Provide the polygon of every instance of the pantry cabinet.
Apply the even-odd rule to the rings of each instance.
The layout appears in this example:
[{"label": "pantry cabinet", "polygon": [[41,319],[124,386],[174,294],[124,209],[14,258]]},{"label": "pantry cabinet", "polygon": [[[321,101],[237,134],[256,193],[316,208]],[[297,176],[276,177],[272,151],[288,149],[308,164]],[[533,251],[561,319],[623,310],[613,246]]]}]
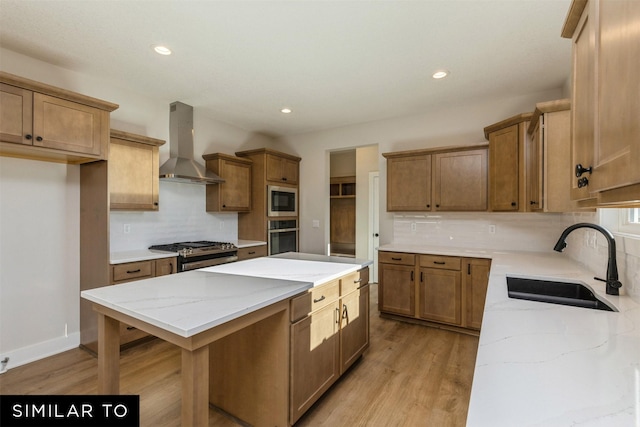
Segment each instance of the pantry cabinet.
[{"label": "pantry cabinet", "polygon": [[526,205],[524,201],[526,196],[525,183],[525,156],[526,132],[532,113],[526,113],[517,115],[484,128],[485,137],[489,140],[489,211],[510,212],[524,211]]},{"label": "pantry cabinet", "polygon": [[475,333],[480,329],[486,294],[490,264],[490,259],[484,259],[412,253],[379,251],[379,287],[378,302],[381,315],[389,316],[396,319],[409,319],[413,322],[420,322],[429,325],[439,325],[457,330]]},{"label": "pantry cabinet", "polygon": [[252,161],[248,159],[232,156],[220,153],[215,153],[202,156],[206,163],[206,168],[224,179],[224,183],[206,186],[206,208],[207,212],[250,212],[251,206]]},{"label": "pantry cabinet", "polygon": [[387,211],[487,211],[487,145],[476,146],[450,147],[387,153],[382,154],[387,160]]},{"label": "pantry cabinet", "polygon": [[108,155],[110,112],[118,108],[117,105],[6,73],[0,71],[0,155],[7,156],[76,164],[106,159]]},{"label": "pantry cabinet", "polygon": [[602,206],[631,204],[640,201],[640,129],[637,122],[640,115],[640,76],[637,71],[640,60],[640,34],[637,30],[637,24],[640,19],[640,2],[633,0],[607,1],[599,0],[573,0],[562,33],[563,37],[572,39],[573,76],[572,105],[572,154],[571,171],[576,175],[572,180],[572,199],[581,201],[592,199],[592,203]]},{"label": "pantry cabinet", "polygon": [[109,175],[108,179],[110,196],[110,210],[116,210],[157,211],[159,207],[159,146],[163,145],[166,141],[112,129],[111,134],[108,170]]}]

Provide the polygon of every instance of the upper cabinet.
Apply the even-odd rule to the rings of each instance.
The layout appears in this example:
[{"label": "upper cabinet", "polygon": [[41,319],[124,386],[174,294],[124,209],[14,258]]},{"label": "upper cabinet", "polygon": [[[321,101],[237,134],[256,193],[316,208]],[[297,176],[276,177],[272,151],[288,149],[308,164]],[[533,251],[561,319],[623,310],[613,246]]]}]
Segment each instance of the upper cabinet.
[{"label": "upper cabinet", "polygon": [[640,201],[640,130],[638,119],[640,115],[640,75],[637,70],[640,59],[640,33],[636,27],[640,19],[640,3],[636,0],[605,1],[601,0],[574,0],[568,13],[562,33],[563,38],[572,38],[573,75],[571,171],[574,175],[571,186],[571,193],[574,200],[585,200],[592,199],[591,203],[603,206],[631,204]]},{"label": "upper cabinet", "polygon": [[266,156],[266,177],[267,181],[296,185],[298,184],[299,166],[299,159],[274,153],[268,153]]},{"label": "upper cabinet", "polygon": [[84,163],[98,160],[107,159],[109,138],[110,112],[118,108],[117,105],[5,73],[0,71],[0,155],[7,156],[68,163]]},{"label": "upper cabinet", "polygon": [[526,177],[527,185],[526,210],[542,212],[568,212],[576,210],[577,206],[571,199],[570,183],[572,179],[570,153],[571,144],[570,131],[570,101],[565,99],[537,104],[529,126],[526,155]]},{"label": "upper cabinet", "polygon": [[511,212],[524,211],[526,194],[525,187],[525,177],[524,168],[526,132],[532,113],[525,113],[510,118],[484,128],[485,137],[489,140],[489,210]]},{"label": "upper cabinet", "polygon": [[251,211],[252,160],[219,153],[203,155],[206,164],[206,168],[215,173],[226,181],[224,183],[209,185],[206,186],[206,210],[209,212],[246,212]]},{"label": "upper cabinet", "polygon": [[165,141],[111,129],[110,151],[108,164],[110,203],[110,210],[144,210],[153,211],[158,210],[159,186],[159,146],[163,145]]},{"label": "upper cabinet", "polygon": [[485,211],[487,207],[487,149],[486,145],[463,147],[451,147],[388,153],[382,154],[387,160],[387,211]]}]

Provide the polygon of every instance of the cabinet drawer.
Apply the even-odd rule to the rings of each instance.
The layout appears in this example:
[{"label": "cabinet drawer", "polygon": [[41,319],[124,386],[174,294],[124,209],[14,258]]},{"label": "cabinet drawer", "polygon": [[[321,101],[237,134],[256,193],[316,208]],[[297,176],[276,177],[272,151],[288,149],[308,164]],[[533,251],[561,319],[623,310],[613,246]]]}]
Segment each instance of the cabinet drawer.
[{"label": "cabinet drawer", "polygon": [[256,246],[241,248],[239,248],[237,254],[238,260],[242,260],[254,258],[267,256],[267,248],[266,244],[261,246]]},{"label": "cabinet drawer", "polygon": [[461,258],[455,257],[444,256],[426,255],[420,255],[420,267],[435,268],[440,269],[455,270],[459,271],[461,268]]},{"label": "cabinet drawer", "polygon": [[137,262],[112,265],[112,274],[113,282],[127,281],[127,280],[148,278],[154,276],[154,261],[140,261],[142,262]]},{"label": "cabinet drawer", "polygon": [[395,264],[404,265],[415,265],[415,255],[413,254],[402,253],[388,252],[379,252],[378,257],[378,261],[381,263]]},{"label": "cabinet drawer", "polygon": [[307,293],[299,296],[292,299],[291,304],[291,321],[294,322],[323,307],[335,301],[339,298],[340,287],[339,286],[339,279],[311,289]]},{"label": "cabinet drawer", "polygon": [[[347,294],[356,290],[362,286],[364,286],[368,281],[368,274],[365,274],[367,277],[363,277],[360,272],[361,271],[356,271],[345,276],[340,279],[341,283],[341,291],[340,295],[343,296]],[[366,281],[362,282],[364,278]]]}]

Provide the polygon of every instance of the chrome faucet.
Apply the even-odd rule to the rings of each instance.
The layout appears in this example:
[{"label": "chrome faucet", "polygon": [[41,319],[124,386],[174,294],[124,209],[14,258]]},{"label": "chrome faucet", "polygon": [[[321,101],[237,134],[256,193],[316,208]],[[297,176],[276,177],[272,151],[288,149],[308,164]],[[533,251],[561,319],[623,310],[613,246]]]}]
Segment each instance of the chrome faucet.
[{"label": "chrome faucet", "polygon": [[622,287],[622,283],[618,279],[618,274],[616,258],[616,247],[614,237],[610,231],[598,225],[589,223],[578,223],[566,228],[561,235],[554,248],[555,251],[560,252],[567,246],[566,239],[569,234],[576,229],[581,228],[591,228],[599,231],[604,235],[608,242],[608,261],[606,279],[602,279],[597,277],[593,278],[606,283],[606,293],[610,295],[619,295],[619,288]]}]

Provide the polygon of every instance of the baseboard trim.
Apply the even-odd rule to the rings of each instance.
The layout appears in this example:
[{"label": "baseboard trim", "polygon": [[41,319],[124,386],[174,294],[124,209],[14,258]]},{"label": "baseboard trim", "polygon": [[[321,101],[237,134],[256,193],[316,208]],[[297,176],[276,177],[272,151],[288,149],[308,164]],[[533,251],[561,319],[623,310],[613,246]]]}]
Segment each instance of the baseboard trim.
[{"label": "baseboard trim", "polygon": [[59,337],[10,351],[1,353],[1,359],[9,358],[4,370],[0,372],[3,373],[12,368],[24,365],[53,355],[78,347],[80,343],[80,333],[76,332],[63,337]]}]

